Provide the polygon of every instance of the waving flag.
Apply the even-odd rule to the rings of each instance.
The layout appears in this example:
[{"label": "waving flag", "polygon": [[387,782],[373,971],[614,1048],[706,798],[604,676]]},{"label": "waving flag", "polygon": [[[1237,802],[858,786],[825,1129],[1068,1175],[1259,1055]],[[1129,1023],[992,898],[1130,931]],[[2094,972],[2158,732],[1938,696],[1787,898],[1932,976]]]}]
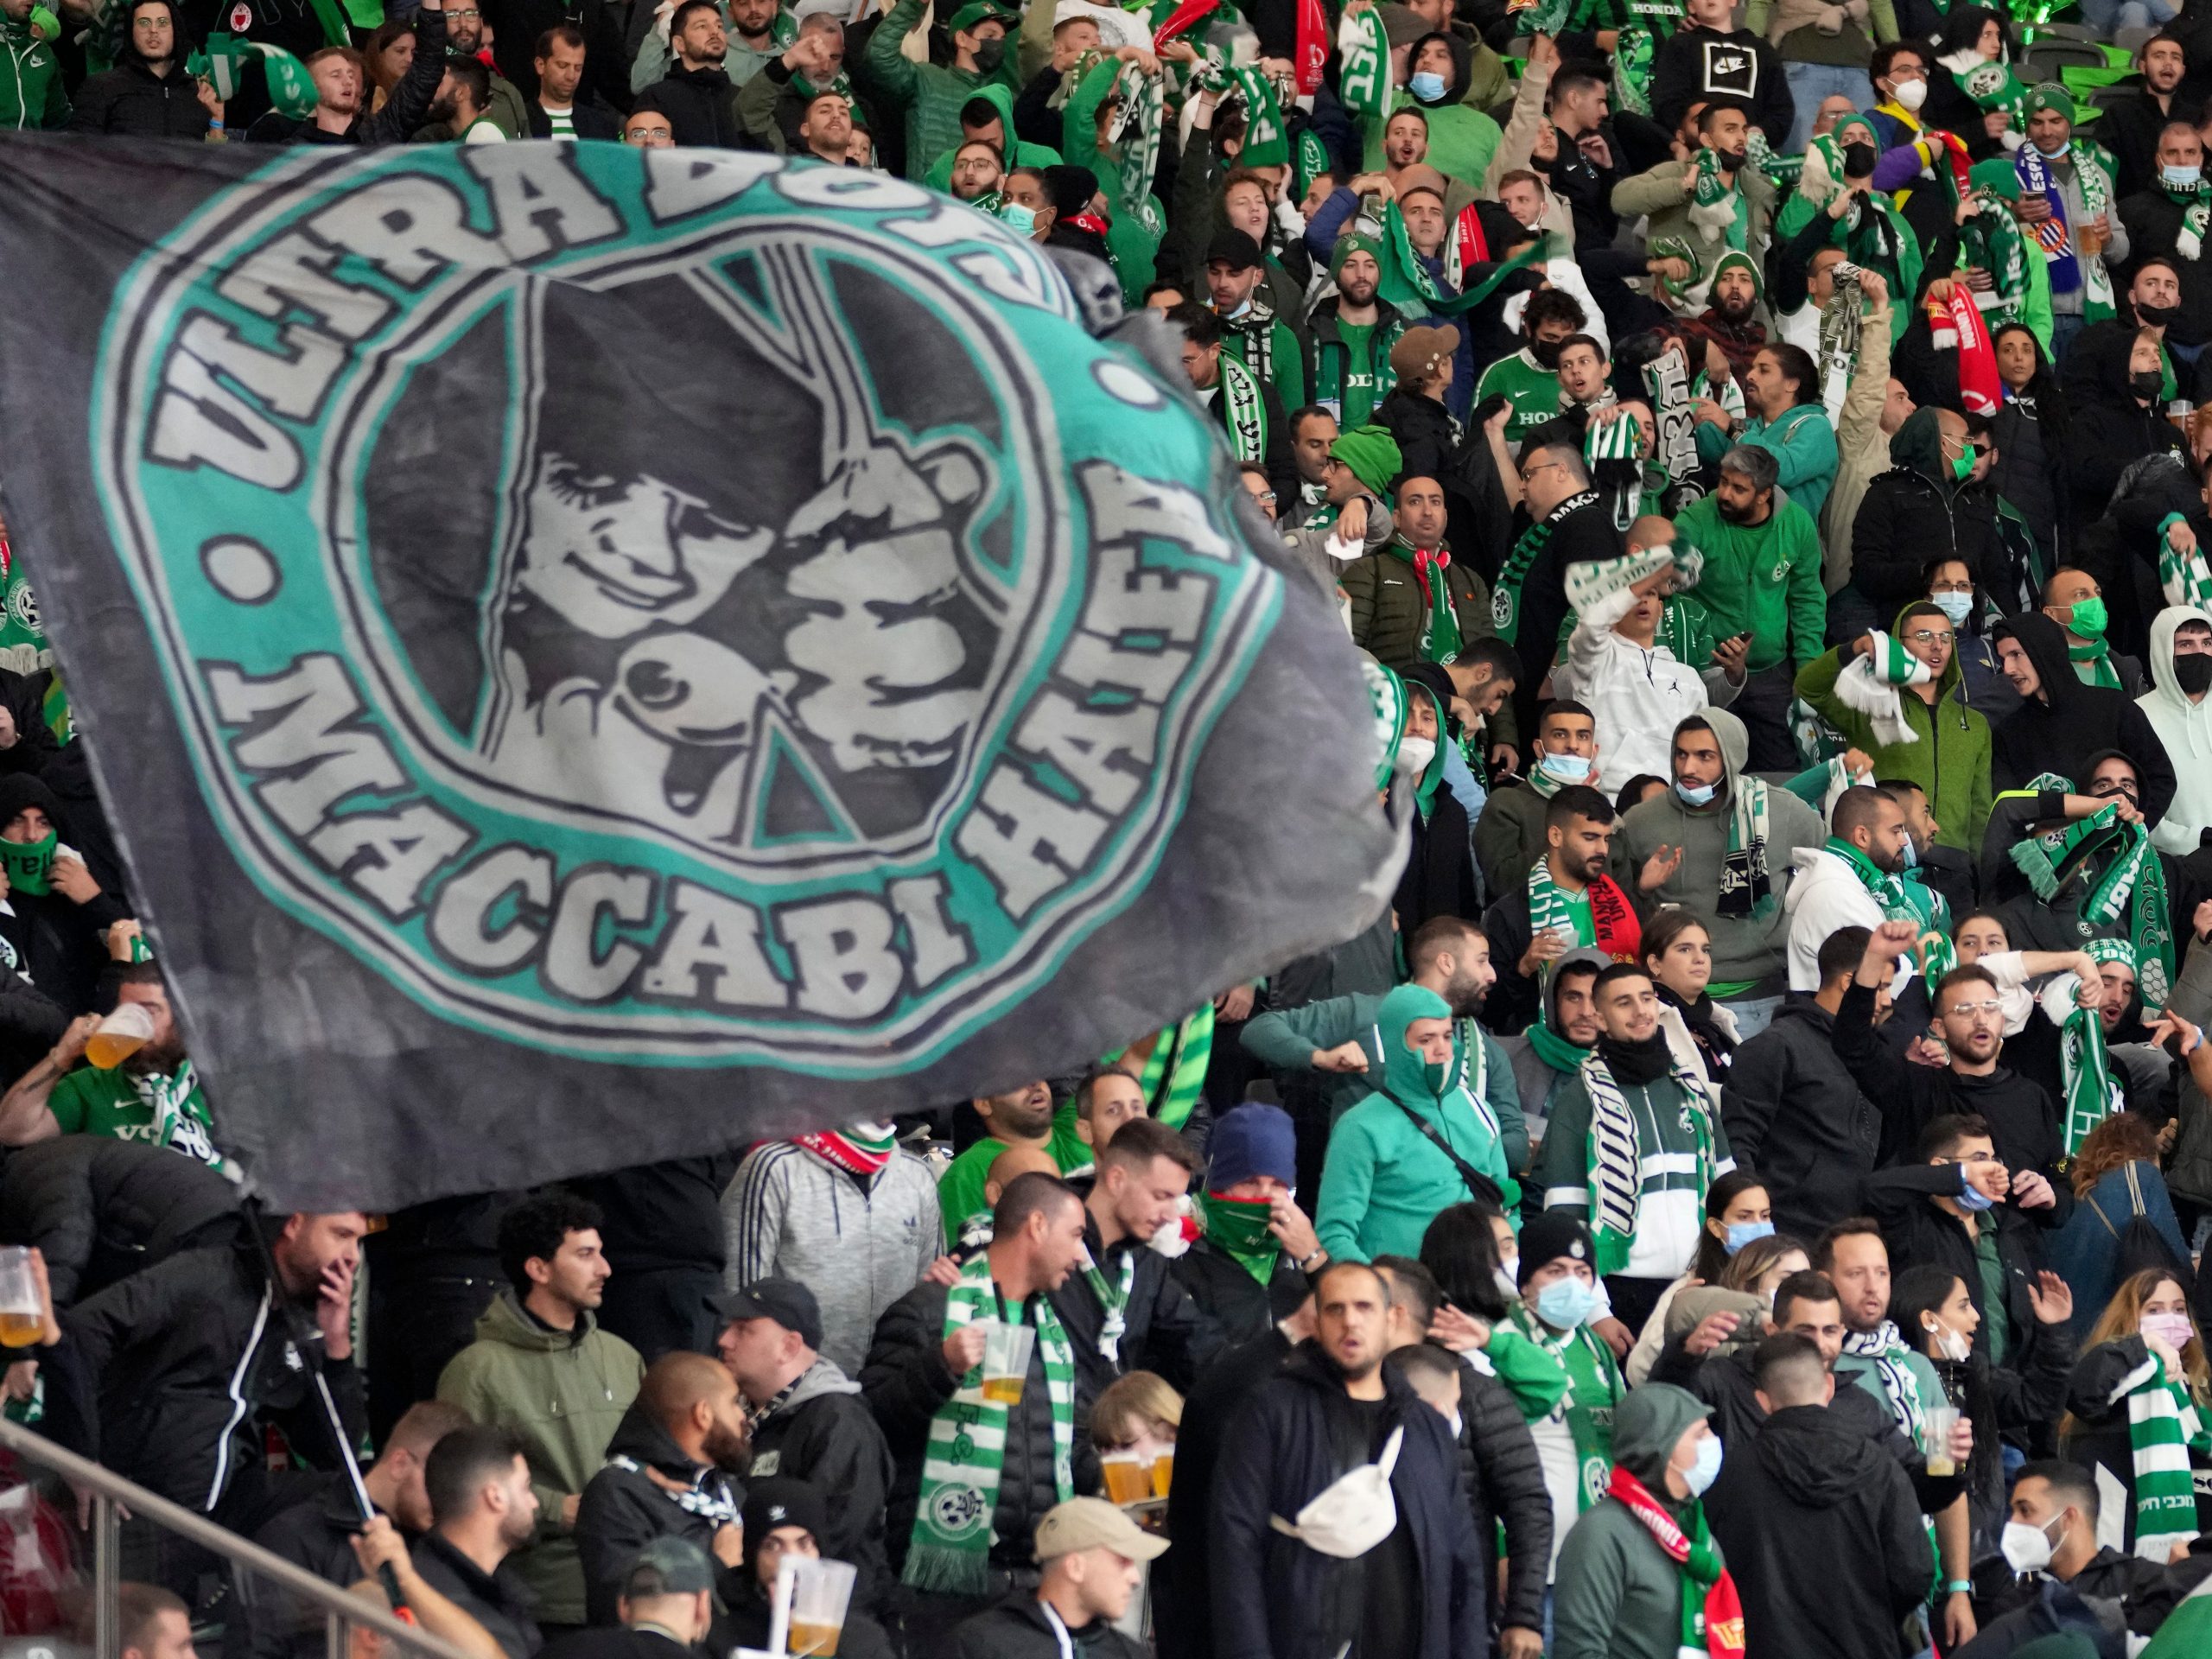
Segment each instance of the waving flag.
[{"label": "waving flag", "polygon": [[1226,446],[1160,359],[1088,331],[1073,291],[1045,252],[946,198],[878,175],[758,156],[551,144],[268,152],[10,137],[0,161],[0,277],[50,301],[0,318],[9,524],[43,578],[43,613],[225,1147],[277,1205],[381,1207],[664,1158],[928,1105],[1080,1065],[1299,952],[1352,934],[1379,910],[1394,846],[1376,810],[1366,696],[1342,628],[1246,515]]}]

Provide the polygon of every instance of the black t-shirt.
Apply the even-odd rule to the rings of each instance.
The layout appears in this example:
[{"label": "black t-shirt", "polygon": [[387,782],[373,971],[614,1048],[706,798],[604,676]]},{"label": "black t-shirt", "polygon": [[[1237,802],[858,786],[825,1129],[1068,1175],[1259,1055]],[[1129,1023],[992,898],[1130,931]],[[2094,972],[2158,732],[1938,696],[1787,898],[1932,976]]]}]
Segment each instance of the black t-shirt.
[{"label": "black t-shirt", "polygon": [[[1354,1659],[1397,1659],[1419,1650],[1421,1633],[1420,1570],[1414,1545],[1402,1511],[1392,1533],[1362,1559],[1365,1568],[1364,1600],[1358,1635],[1354,1644]],[[1367,1430],[1371,1457],[1378,1456],[1387,1435],[1388,1400],[1349,1402]]]}]

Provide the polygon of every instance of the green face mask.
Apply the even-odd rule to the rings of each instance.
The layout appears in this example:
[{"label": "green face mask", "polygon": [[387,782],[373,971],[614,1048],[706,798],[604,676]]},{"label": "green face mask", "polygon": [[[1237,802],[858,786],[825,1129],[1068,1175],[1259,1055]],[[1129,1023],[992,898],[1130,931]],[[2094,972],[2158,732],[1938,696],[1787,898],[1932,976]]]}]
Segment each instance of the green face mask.
[{"label": "green face mask", "polygon": [[1267,1201],[1239,1200],[1205,1192],[1199,1198],[1206,1239],[1243,1265],[1264,1284],[1270,1273],[1281,1246],[1268,1230],[1273,1210]]},{"label": "green face mask", "polygon": [[0,872],[4,872],[11,889],[29,895],[43,895],[50,891],[50,874],[58,840],[57,834],[51,830],[37,842],[20,843],[0,839]]},{"label": "green face mask", "polygon": [[1952,468],[1955,480],[1961,483],[1967,481],[1974,469],[1977,457],[1970,444],[1965,451],[1953,461]]},{"label": "green face mask", "polygon": [[1441,1098],[1451,1070],[1449,1061],[1442,1064],[1424,1062],[1423,1074],[1432,1096]]},{"label": "green face mask", "polygon": [[2105,604],[2101,597],[2092,596],[2075,602],[2071,608],[2071,620],[2068,626],[2070,631],[2086,639],[2094,640],[2102,638],[2106,632],[2108,620]]}]

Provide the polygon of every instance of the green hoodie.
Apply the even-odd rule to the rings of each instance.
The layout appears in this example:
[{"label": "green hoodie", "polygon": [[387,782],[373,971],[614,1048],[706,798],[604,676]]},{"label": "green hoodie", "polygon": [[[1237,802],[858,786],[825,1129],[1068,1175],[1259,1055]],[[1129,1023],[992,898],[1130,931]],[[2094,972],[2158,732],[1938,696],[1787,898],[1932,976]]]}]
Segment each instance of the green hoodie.
[{"label": "green hoodie", "polygon": [[[1414,1126],[1414,1115],[1437,1130],[1464,1161],[1504,1188],[1510,1178],[1499,1136],[1483,1120],[1457,1082],[1432,1083],[1426,1061],[1404,1041],[1407,1027],[1416,1019],[1450,1019],[1449,1005],[1432,991],[1409,983],[1384,996],[1370,1028],[1370,1052],[1381,1046],[1382,1073],[1379,1088],[1344,1116],[1330,1136],[1315,1217],[1320,1242],[1333,1260],[1367,1261],[1384,1253],[1418,1255],[1423,1234],[1439,1211],[1471,1197],[1455,1165]],[[1499,1086],[1502,1057],[1486,1043],[1487,1090]]]},{"label": "green hoodie", "polygon": [[[939,157],[957,146],[961,139],[959,111],[986,84],[1010,78],[1019,60],[1014,42],[1009,38],[1000,67],[990,75],[931,63],[917,64],[900,52],[901,43],[922,19],[923,0],[899,0],[870,35],[856,77],[885,104],[886,112],[902,111],[905,118],[906,177],[923,182]],[[1012,132],[1011,107],[1007,111],[1007,130]]]},{"label": "green hoodie", "polygon": [[1751,672],[1761,671],[1786,660],[1800,665],[1818,655],[1824,642],[1827,601],[1822,582],[1822,551],[1816,521],[1796,499],[1777,497],[1768,522],[1757,526],[1732,524],[1719,514],[1717,496],[1707,495],[1684,507],[1675,517],[1676,537],[1704,554],[1704,568],[1694,595],[1704,604],[1715,639],[1726,639],[1749,629],[1752,636],[1746,664]]},{"label": "green hoodie", "polygon": [[1117,159],[1097,148],[1097,111],[1113,90],[1124,66],[1116,59],[1105,56],[1084,75],[1063,109],[1062,157],[1066,164],[1092,169],[1111,207],[1106,241],[1122,283],[1125,302],[1133,308],[1141,305],[1143,289],[1152,281],[1161,234],[1146,226],[1141,211],[1148,202],[1154,225],[1165,225],[1166,216],[1156,199],[1148,193],[1141,203],[1127,200],[1122,192]]},{"label": "green hoodie", "polygon": [[540,1599],[536,1614],[542,1623],[580,1624],[587,1618],[583,1577],[572,1531],[562,1520],[563,1506],[604,1465],[608,1443],[639,1390],[646,1368],[636,1350],[619,1337],[598,1328],[590,1313],[580,1312],[575,1332],[550,1330],[523,1310],[512,1290],[501,1293],[475,1323],[475,1340],[448,1363],[438,1382],[437,1398],[466,1410],[476,1423],[506,1427],[521,1436],[540,1510],[535,1541],[512,1558],[518,1573]]},{"label": "green hoodie", "polygon": [[[1643,1522],[1622,1503],[1608,1496],[1600,1499],[1577,1520],[1560,1551],[1555,1578],[1554,1659],[1675,1659],[1681,1649],[1682,1599],[1686,1578]],[[1665,1469],[1683,1434],[1712,1409],[1682,1388],[1650,1382],[1630,1392],[1614,1411],[1614,1463],[1637,1478],[1687,1532],[1693,1531],[1698,1499],[1676,1499],[1665,1486]],[[1752,1455],[1747,1445],[1735,1455]]]},{"label": "green hoodie", "polygon": [[[997,111],[1003,133],[1013,147],[1004,163],[1008,169],[1019,167],[1045,168],[1060,164],[1062,157],[1056,149],[1020,140],[1016,134],[1014,115],[1014,91],[1004,83],[994,81],[975,87],[961,107],[977,100],[987,102]],[[957,136],[954,143],[932,162],[925,181],[929,188],[950,192],[951,169],[960,143]]]},{"label": "green hoodie", "polygon": [[0,129],[55,130],[67,124],[72,108],[62,85],[59,63],[50,43],[32,33],[28,22],[0,16]]},{"label": "green hoodie", "polygon": [[[1962,669],[1955,649],[1937,683],[1938,700],[1931,705],[1910,687],[1897,688],[1904,719],[1916,741],[1878,744],[1870,716],[1848,706],[1836,692],[1845,647],[1838,646],[1804,665],[1796,675],[1796,692],[1852,745],[1869,753],[1877,780],[1910,780],[1927,793],[1938,827],[1937,843],[1978,855],[1992,804],[1993,734],[1985,716],[1960,700]],[[1924,410],[1907,421],[1892,441],[1892,455],[1897,455],[1897,442]],[[1906,607],[1892,622],[1892,634],[1902,633]]]}]

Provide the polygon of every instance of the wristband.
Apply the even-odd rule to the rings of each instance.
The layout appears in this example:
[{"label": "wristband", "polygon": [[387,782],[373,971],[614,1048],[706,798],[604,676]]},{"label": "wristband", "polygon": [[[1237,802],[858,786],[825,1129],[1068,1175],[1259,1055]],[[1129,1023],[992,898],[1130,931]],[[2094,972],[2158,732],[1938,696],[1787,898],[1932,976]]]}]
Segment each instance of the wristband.
[{"label": "wristband", "polygon": [[1945,1594],[1971,1594],[1973,1591],[1973,1584],[1965,1580],[1950,1580],[1944,1586]]},{"label": "wristband", "polygon": [[1296,1265],[1301,1272],[1311,1272],[1309,1264],[1318,1258],[1325,1256],[1325,1253],[1322,1248],[1317,1245],[1316,1249],[1297,1261]]}]

